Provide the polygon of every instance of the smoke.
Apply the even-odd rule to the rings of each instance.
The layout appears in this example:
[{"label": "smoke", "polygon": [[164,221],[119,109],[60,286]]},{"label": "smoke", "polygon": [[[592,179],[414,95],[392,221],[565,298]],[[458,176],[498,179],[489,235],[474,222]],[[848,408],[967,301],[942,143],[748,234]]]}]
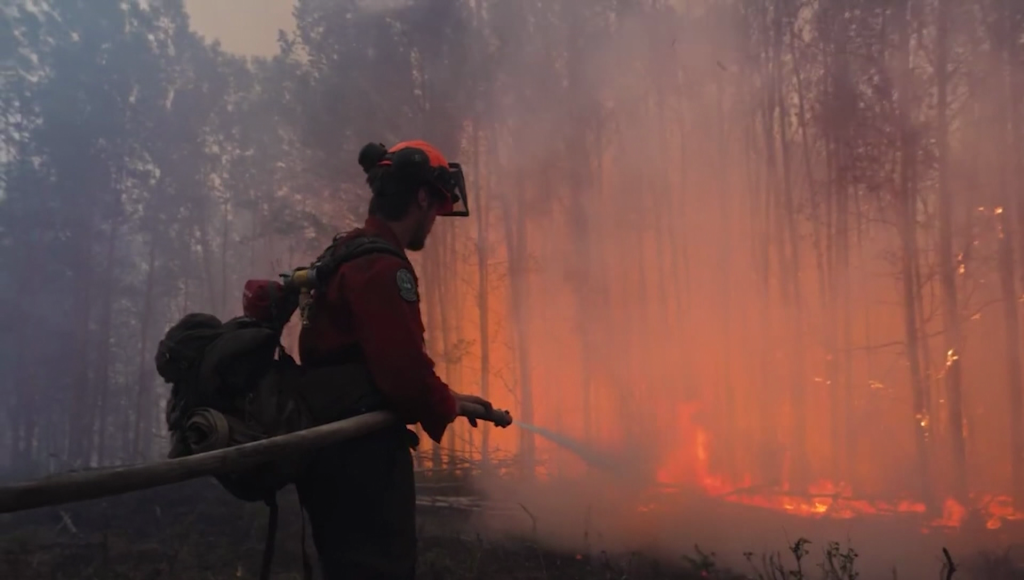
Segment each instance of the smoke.
[{"label": "smoke", "polygon": [[[469,172],[473,218],[440,224],[420,262],[428,343],[440,373],[457,391],[482,393],[532,428],[489,431],[488,452],[515,454],[517,481],[482,479],[481,492],[521,506],[522,515],[486,521],[485,525],[581,551],[654,549],[674,558],[699,543],[740,567],[743,551],[781,550],[788,540],[851,540],[873,572],[932,573],[941,543],[959,550],[1013,542],[1017,534],[1006,530],[1019,514],[997,498],[1021,497],[1020,408],[1019,313],[1022,213],[1016,183],[1023,179],[1019,51],[988,20],[1004,3],[973,0],[951,14],[946,115],[939,114],[939,5],[922,0],[904,27],[899,2],[821,0],[796,7],[781,1],[594,2],[583,0],[449,2],[434,0],[409,11],[412,1],[361,2],[350,20],[308,23],[315,74],[272,76],[283,102],[317,105],[294,127],[265,126],[269,142],[300,141],[319,155],[318,173],[300,165],[278,189],[295,197],[282,205],[335,218],[337,200],[318,206],[315,193],[340,188],[335,182],[298,181],[356,160],[345,152],[370,141],[420,136],[443,143]],[[235,244],[266,225],[254,209],[251,226],[226,209],[204,217],[224,236],[222,250],[202,244],[202,265],[257,262],[256,243]],[[241,47],[257,35],[241,18],[291,29],[247,4],[229,20],[212,16],[219,2],[189,3],[196,24],[218,22],[225,45]],[[446,451],[480,459],[480,436],[458,424],[445,441]],[[265,234],[266,261],[296,262],[294,235],[282,244]],[[309,1],[307,17],[335,18],[338,3]],[[193,284],[211,296],[231,284],[226,274]],[[235,205],[280,206],[278,192]],[[292,109],[266,108],[259,122],[287,118]],[[947,306],[952,302],[961,337],[954,341]],[[254,170],[292,162],[261,158]],[[189,289],[166,293],[189,304]],[[297,145],[287,152],[309,163]]]},{"label": "smoke", "polygon": [[[819,543],[850,537],[875,573],[897,565],[932,574],[941,543],[966,541],[939,521],[976,528],[944,512],[960,469],[966,469],[971,495],[957,499],[991,526],[1005,526],[988,500],[1012,492],[1005,439],[1015,412],[1002,411],[1017,387],[1005,373],[1004,320],[998,310],[994,200],[1004,204],[991,175],[1007,175],[1014,162],[984,139],[985,128],[1008,122],[996,88],[974,83],[973,71],[950,80],[950,90],[989,99],[994,108],[976,118],[970,108],[950,108],[950,179],[959,312],[965,331],[964,428],[955,425],[947,370],[962,354],[951,349],[939,283],[935,71],[922,59],[935,48],[913,34],[911,78],[900,78],[906,50],[885,25],[893,14],[876,7],[827,25],[833,3],[821,2],[780,31],[772,28],[779,3],[689,3],[677,8],[617,12],[599,36],[597,18],[576,2],[561,2],[547,20],[528,10],[492,25],[498,39],[529,33],[533,41],[498,58],[488,120],[503,128],[486,146],[494,149],[494,185],[483,187],[494,237],[508,261],[509,282],[491,294],[504,327],[493,330],[492,364],[518,389],[515,396],[493,396],[517,415],[559,435],[536,441],[514,430],[494,436],[500,446],[519,450],[538,463],[538,482],[513,489],[494,481],[482,486],[488,495],[525,505],[523,521],[495,523],[583,550],[598,543],[615,550],[657,546],[672,554],[698,543],[735,557],[807,536]],[[843,497],[868,505],[850,521],[819,513],[809,491],[818,484],[841,488]],[[980,76],[992,66],[987,44],[964,32],[950,40]],[[593,460],[594,449],[611,456],[643,456],[625,478]],[[748,488],[769,507],[738,505],[731,497],[709,498],[711,491]],[[908,246],[901,221],[901,199],[916,198]],[[969,442],[966,467],[958,467],[952,449],[962,428]],[[880,502],[906,502],[901,513],[880,515]],[[1010,542],[1012,536],[977,535],[978,544]],[[863,58],[837,56],[850,45],[863,50]],[[918,141],[905,149],[895,137],[903,131]],[[936,25],[930,10],[910,27]],[[899,181],[903,164],[914,167],[909,185]],[[899,92],[913,86],[913,97],[901,106]],[[660,491],[667,483],[685,490],[671,494]],[[469,309],[464,325],[480,322]]]}]

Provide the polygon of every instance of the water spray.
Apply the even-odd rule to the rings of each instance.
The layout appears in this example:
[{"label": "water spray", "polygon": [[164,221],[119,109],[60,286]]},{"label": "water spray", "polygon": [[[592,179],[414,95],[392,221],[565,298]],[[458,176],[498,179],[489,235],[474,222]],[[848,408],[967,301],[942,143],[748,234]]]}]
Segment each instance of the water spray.
[{"label": "water spray", "polygon": [[597,449],[569,436],[551,431],[547,429],[518,421],[513,424],[538,435],[549,441],[569,451],[591,466],[597,468],[617,474],[622,472],[624,465],[624,461],[611,455],[605,451]]}]

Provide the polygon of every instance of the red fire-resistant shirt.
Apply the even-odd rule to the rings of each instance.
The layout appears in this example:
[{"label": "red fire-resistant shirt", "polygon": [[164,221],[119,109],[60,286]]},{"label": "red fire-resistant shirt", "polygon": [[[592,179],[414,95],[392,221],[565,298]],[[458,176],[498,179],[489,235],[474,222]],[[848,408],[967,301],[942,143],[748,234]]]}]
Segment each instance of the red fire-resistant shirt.
[{"label": "red fire-resistant shirt", "polygon": [[[425,350],[424,331],[417,290],[411,291],[407,282],[404,291],[402,281],[411,279],[418,290],[418,281],[410,265],[394,256],[383,254],[372,254],[343,264],[329,284],[325,299],[316,301],[309,326],[302,329],[299,338],[299,352],[303,365],[331,365],[358,344],[375,382],[389,401],[392,409],[408,424],[420,423],[429,437],[439,443],[447,427],[457,416],[456,401],[450,389],[434,372],[434,363]],[[387,223],[370,216],[362,228],[350,232],[346,238],[362,235],[377,237],[401,249],[401,244]]]}]

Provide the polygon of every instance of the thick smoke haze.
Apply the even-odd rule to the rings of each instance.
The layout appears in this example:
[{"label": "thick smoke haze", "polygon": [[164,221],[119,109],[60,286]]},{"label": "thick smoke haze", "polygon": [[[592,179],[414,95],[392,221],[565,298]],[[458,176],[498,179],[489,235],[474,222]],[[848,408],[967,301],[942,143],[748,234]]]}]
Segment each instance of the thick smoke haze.
[{"label": "thick smoke haze", "polygon": [[[908,578],[935,574],[940,548],[997,549],[1018,542],[1024,511],[1024,436],[1019,305],[1024,292],[1024,4],[1002,0],[738,0],[734,1],[422,0],[392,3],[298,0],[293,18],[282,2],[187,1],[190,29],[180,2],[106,3],[98,16],[75,2],[42,2],[46,10],[10,12],[3,110],[2,291],[29,300],[8,300],[4,388],[7,414],[0,422],[0,472],[21,476],[160,458],[165,451],[161,405],[168,393],[152,372],[152,350],[167,326],[189,310],[238,315],[243,280],[268,277],[311,261],[335,232],[362,221],[367,197],[355,156],[366,141],[431,140],[467,168],[471,217],[439,221],[425,251],[416,256],[429,349],[441,375],[456,391],[481,394],[523,421],[576,441],[562,446],[529,430],[452,427],[442,445],[421,447],[419,468],[455,470],[470,461],[483,471],[476,484],[489,498],[518,504],[521,511],[481,522],[498,531],[530,534],[576,551],[654,549],[674,558],[698,544],[741,567],[743,551],[781,550],[797,539],[852,541],[871,572]],[[587,464],[591,451],[608,462]]]}]

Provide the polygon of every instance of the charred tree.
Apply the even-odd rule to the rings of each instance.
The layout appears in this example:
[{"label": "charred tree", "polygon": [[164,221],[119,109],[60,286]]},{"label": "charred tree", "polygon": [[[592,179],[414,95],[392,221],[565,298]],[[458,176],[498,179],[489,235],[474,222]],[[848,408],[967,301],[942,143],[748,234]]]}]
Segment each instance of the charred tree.
[{"label": "charred tree", "polygon": [[1006,161],[998,184],[1000,205],[996,210],[998,226],[998,268],[1004,313],[1007,384],[1010,436],[1011,468],[1011,487],[1016,508],[1024,505],[1024,390],[1024,379],[1022,375],[1020,325],[1015,254],[1015,219],[1020,201],[1017,192],[1020,187],[1019,179],[1024,177],[1024,167],[1018,147],[1024,146],[1024,136],[1019,102],[1024,95],[1021,90],[1021,42],[1020,35],[1024,27],[1024,12],[1015,1],[1003,0],[1003,33],[1000,41],[1004,66],[1001,72],[1006,115],[1002,140],[1012,157]]},{"label": "charred tree", "polygon": [[107,424],[112,414],[109,410],[109,403],[113,386],[111,371],[111,336],[113,321],[113,306],[118,297],[115,287],[115,281],[118,274],[115,251],[120,229],[117,224],[111,224],[107,235],[104,264],[105,270],[102,297],[99,316],[97,339],[93,346],[95,350],[93,375],[97,385],[93,400],[89,437],[90,441],[94,441],[95,452],[90,454],[94,456],[98,466],[105,463]]},{"label": "charred tree", "polygon": [[150,434],[152,430],[150,422],[152,415],[150,411],[155,402],[153,394],[152,356],[149,341],[155,317],[156,280],[157,266],[157,239],[155,234],[150,234],[145,282],[141,306],[139,346],[137,358],[136,391],[134,395],[135,402],[134,416],[135,420],[133,437],[131,437],[131,456],[135,461],[144,457],[150,447]]},{"label": "charred tree", "polygon": [[[527,312],[529,304],[528,289],[529,262],[528,247],[528,233],[525,204],[521,197],[514,200],[506,198],[503,213],[507,255],[509,271],[510,309],[512,315],[518,383],[520,413],[523,422],[534,423],[534,405],[531,379],[529,326]],[[532,432],[522,429],[520,436],[520,456],[521,468],[525,477],[532,477],[536,470],[535,441]],[[529,188],[520,194],[532,194]]]},{"label": "charred tree", "polygon": [[[459,393],[464,389],[457,379],[458,371],[461,361],[457,315],[459,307],[458,284],[458,258],[457,247],[454,241],[455,232],[453,223],[440,232],[437,249],[439,270],[433,273],[437,278],[434,283],[435,300],[439,303],[438,312],[440,319],[440,352],[444,365],[444,378],[451,388]],[[454,472],[457,468],[459,436],[458,424],[449,425],[448,442],[448,470]]]},{"label": "charred tree", "polygon": [[951,0],[937,0],[935,75],[937,108],[936,131],[938,186],[938,256],[939,282],[941,290],[946,358],[945,379],[945,393],[947,408],[948,433],[951,449],[953,476],[953,495],[962,504],[966,504],[968,492],[967,479],[966,450],[963,425],[962,363],[963,337],[956,278],[958,269],[953,242],[953,197],[950,178],[949,92],[950,20]]},{"label": "charred tree", "polygon": [[912,0],[900,0],[894,4],[892,15],[897,44],[892,56],[894,60],[898,140],[898,164],[895,197],[897,212],[897,225],[901,247],[900,274],[902,280],[904,329],[907,361],[909,365],[912,400],[913,431],[917,458],[917,473],[920,497],[932,506],[933,499],[930,486],[929,439],[930,411],[927,405],[927,388],[921,367],[921,354],[915,269],[918,256],[917,223],[918,188],[917,175],[917,138],[911,112],[913,82],[910,10]]},{"label": "charred tree", "polygon": [[[424,251],[423,269],[422,278],[430,282],[425,286],[422,298],[426,303],[426,317],[425,321],[428,342],[427,348],[436,364],[446,355],[444,330],[442,322],[442,297],[439,281],[442,275],[440,262],[442,249],[437,239],[434,245]],[[443,468],[444,463],[442,445],[432,441],[431,468],[435,470]],[[454,438],[453,433],[448,433],[449,441]]]},{"label": "charred tree", "polygon": [[[480,379],[480,396],[490,401],[491,355],[490,328],[490,287],[489,264],[490,257],[489,220],[488,212],[490,205],[489,196],[492,190],[493,170],[487,172],[487,177],[483,177],[481,160],[485,146],[481,145],[481,120],[479,116],[474,120],[472,138],[474,180],[477,185],[476,190],[475,206],[477,233],[476,246],[477,270],[477,304],[479,315]],[[485,422],[482,426],[481,441],[481,462],[486,470],[490,460],[490,426]],[[487,187],[481,187],[485,182]]]}]

